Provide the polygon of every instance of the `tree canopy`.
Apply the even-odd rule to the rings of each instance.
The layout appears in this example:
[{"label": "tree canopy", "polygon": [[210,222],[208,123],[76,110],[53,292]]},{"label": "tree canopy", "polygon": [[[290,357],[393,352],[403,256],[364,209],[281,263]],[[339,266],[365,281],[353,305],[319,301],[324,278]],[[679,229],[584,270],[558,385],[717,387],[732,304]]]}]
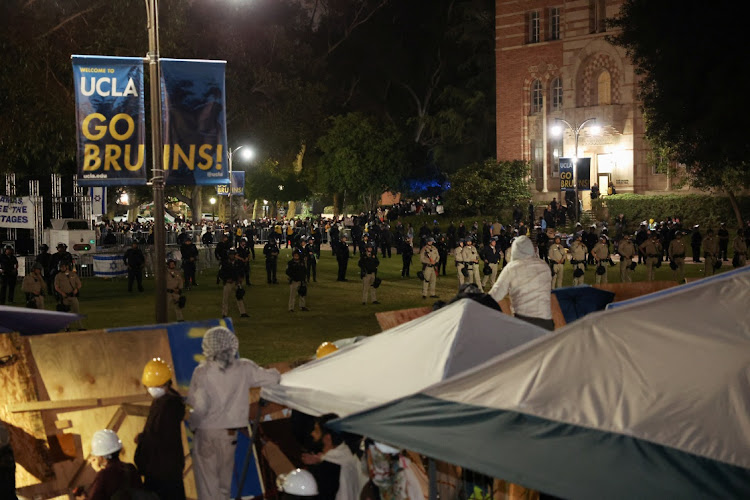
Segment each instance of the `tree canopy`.
[{"label": "tree canopy", "polygon": [[502,211],[512,209],[513,205],[529,199],[531,195],[529,187],[528,177],[531,171],[528,163],[520,160],[499,162],[491,158],[479,163],[475,163],[462,168],[450,176],[451,189],[447,193],[446,202],[459,211],[471,215],[498,214]]},{"label": "tree canopy", "polygon": [[680,2],[679,6],[669,2],[655,2],[647,0],[626,0],[618,17],[609,22],[620,31],[610,39],[615,44],[625,48],[639,75],[639,93],[646,119],[646,134],[655,147],[675,161],[684,164],[689,181],[694,187],[722,189],[729,194],[741,224],[741,219],[733,192],[750,185],[750,170],[748,160],[750,153],[750,126],[745,118],[750,111],[750,94],[740,90],[745,72],[741,62],[748,58],[744,35],[744,17],[730,14],[736,4],[727,0],[721,0],[710,5],[694,0]]}]

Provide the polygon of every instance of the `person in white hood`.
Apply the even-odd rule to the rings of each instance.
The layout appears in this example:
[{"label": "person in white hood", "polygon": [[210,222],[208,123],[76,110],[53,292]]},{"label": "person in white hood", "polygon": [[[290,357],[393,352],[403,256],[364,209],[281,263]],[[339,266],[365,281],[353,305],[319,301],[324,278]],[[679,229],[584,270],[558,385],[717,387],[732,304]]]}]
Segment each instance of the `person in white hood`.
[{"label": "person in white hood", "polygon": [[534,248],[531,240],[525,236],[519,236],[512,242],[510,262],[503,269],[489,293],[496,301],[500,301],[509,294],[515,317],[552,331],[555,325],[552,320],[550,296],[551,292],[551,271],[546,262],[535,255]]}]

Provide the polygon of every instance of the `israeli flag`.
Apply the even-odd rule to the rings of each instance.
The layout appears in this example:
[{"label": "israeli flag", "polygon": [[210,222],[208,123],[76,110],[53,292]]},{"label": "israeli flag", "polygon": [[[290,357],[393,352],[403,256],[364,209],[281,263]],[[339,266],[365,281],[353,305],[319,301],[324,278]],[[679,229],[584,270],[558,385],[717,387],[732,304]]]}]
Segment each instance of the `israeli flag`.
[{"label": "israeli flag", "polygon": [[89,195],[91,199],[92,209],[92,216],[103,215],[107,213],[106,201],[107,189],[106,187],[90,187],[89,190]]}]

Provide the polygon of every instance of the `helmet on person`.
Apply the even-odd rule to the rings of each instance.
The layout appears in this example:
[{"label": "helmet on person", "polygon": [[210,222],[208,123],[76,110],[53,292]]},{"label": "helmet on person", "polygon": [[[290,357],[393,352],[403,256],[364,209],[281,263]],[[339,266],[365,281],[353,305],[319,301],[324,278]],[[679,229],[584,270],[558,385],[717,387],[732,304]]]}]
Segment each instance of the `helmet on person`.
[{"label": "helmet on person", "polygon": [[227,251],[228,255],[236,255],[236,253],[237,253],[235,249],[231,249]]},{"label": "helmet on person", "polygon": [[96,432],[93,436],[91,442],[91,454],[94,456],[106,457],[115,453],[122,449],[122,442],[114,431],[110,429],[104,429]]},{"label": "helmet on person", "polygon": [[385,454],[395,455],[400,453],[400,449],[394,447],[377,441],[372,444],[382,453]]},{"label": "helmet on person", "polygon": [[144,368],[142,376],[142,382],[145,387],[157,387],[165,384],[172,379],[172,371],[169,365],[160,358],[157,357],[147,362]]},{"label": "helmet on person", "polygon": [[45,244],[43,244],[40,246],[40,250],[43,252],[45,252],[49,250],[49,246]]},{"label": "helmet on person", "polygon": [[334,344],[326,341],[321,344],[316,350],[316,358],[319,359],[324,357],[337,351],[338,347]]},{"label": "helmet on person", "polygon": [[175,263],[176,265],[176,259],[172,258],[169,258],[167,261],[167,265],[171,264],[169,263]]},{"label": "helmet on person", "polygon": [[14,250],[13,246],[9,244],[6,244],[4,248],[6,250]]},{"label": "helmet on person", "polygon": [[37,270],[35,269],[43,270],[43,265],[38,262],[37,262],[32,266],[32,270]]},{"label": "helmet on person", "polygon": [[318,487],[314,477],[309,471],[301,469],[297,469],[287,474],[278,476],[279,490],[290,495],[303,496],[318,496]]},{"label": "helmet on person", "polygon": [[426,240],[427,243],[434,243],[435,241],[436,240],[432,237],[428,237]]},{"label": "helmet on person", "polygon": [[57,244],[56,248],[58,249],[63,248],[63,249],[67,249],[67,245],[64,243],[61,242]]}]

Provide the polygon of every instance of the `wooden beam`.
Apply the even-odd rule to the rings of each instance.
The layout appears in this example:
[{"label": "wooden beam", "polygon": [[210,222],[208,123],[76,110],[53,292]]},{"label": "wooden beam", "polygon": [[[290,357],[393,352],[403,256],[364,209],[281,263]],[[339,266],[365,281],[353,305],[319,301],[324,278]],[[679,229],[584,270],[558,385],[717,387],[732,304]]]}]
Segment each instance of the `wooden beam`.
[{"label": "wooden beam", "polygon": [[57,420],[56,422],[55,420],[55,425],[56,429],[61,430],[67,429],[72,427],[72,421],[70,420]]},{"label": "wooden beam", "polygon": [[44,401],[36,401],[10,404],[6,406],[9,412],[16,413],[33,411],[56,410],[68,410],[73,408],[102,407],[120,405],[126,403],[139,403],[151,401],[149,394],[138,394],[136,395],[122,396],[102,398],[87,398],[66,400]]}]

